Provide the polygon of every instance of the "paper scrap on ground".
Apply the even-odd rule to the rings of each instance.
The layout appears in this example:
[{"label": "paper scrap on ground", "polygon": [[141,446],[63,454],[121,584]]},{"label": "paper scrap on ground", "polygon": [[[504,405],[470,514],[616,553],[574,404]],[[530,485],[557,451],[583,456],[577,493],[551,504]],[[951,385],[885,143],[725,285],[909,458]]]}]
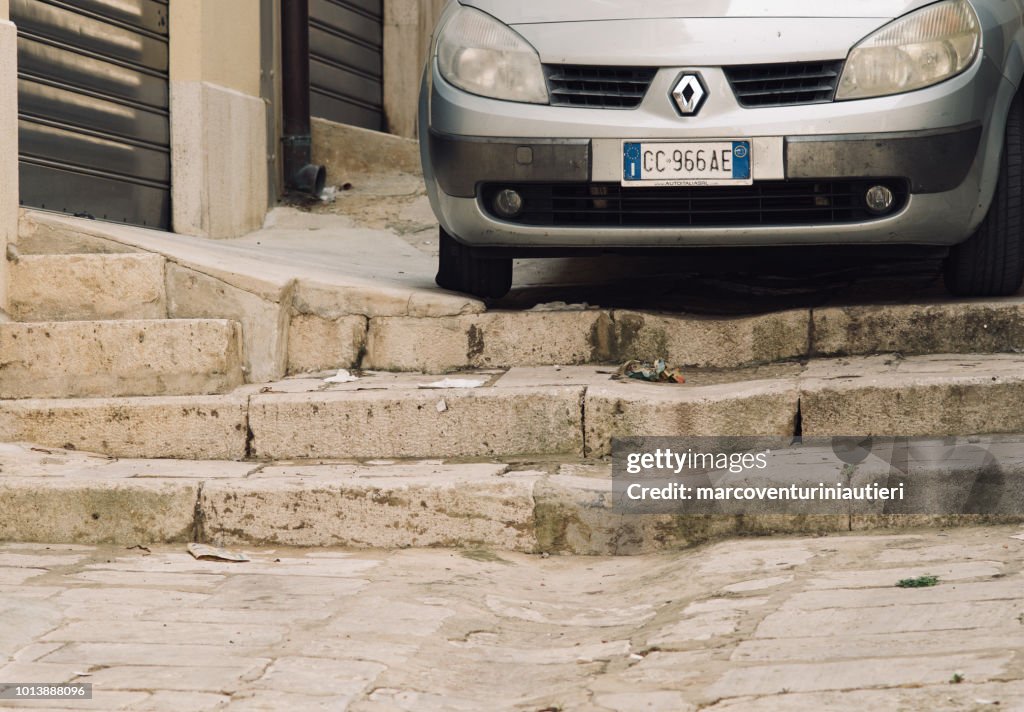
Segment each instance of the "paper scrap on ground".
[{"label": "paper scrap on ground", "polygon": [[190,543],[187,547],[190,554],[197,560],[211,560],[235,562],[247,562],[251,559],[243,554],[208,545],[195,543]]},{"label": "paper scrap on ground", "polygon": [[358,381],[360,378],[352,374],[348,370],[339,370],[338,374],[332,377],[325,379],[325,383],[340,384],[349,383]]},{"label": "paper scrap on ground", "polygon": [[436,409],[438,413],[443,413],[447,411],[448,407],[446,401],[442,398],[436,405]]},{"label": "paper scrap on ground", "polygon": [[447,378],[440,381],[428,384],[418,386],[424,389],[471,389],[478,388],[486,384],[486,380],[458,379]]}]

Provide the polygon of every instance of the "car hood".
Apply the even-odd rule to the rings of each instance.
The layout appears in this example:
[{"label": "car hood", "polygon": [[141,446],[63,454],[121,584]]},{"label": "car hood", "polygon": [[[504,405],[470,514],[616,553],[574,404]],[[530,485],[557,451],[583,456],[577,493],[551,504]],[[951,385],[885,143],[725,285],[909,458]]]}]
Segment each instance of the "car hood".
[{"label": "car hood", "polygon": [[581,21],[722,18],[873,18],[883,20],[894,19],[916,8],[929,4],[935,0],[459,0],[462,4],[474,7],[490,14],[510,25],[541,23],[576,22]]}]

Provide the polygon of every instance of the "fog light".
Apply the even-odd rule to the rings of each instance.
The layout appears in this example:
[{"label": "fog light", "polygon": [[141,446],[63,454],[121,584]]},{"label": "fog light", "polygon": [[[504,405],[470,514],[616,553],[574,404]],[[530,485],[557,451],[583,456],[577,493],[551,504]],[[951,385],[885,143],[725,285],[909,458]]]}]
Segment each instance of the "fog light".
[{"label": "fog light", "polygon": [[870,188],[867,192],[865,197],[867,206],[870,211],[878,215],[882,215],[891,211],[895,203],[895,196],[892,190],[888,187],[879,185]]},{"label": "fog light", "polygon": [[513,218],[519,215],[523,211],[524,203],[522,196],[517,191],[510,189],[503,189],[496,194],[493,199],[493,206],[498,215],[505,218]]}]

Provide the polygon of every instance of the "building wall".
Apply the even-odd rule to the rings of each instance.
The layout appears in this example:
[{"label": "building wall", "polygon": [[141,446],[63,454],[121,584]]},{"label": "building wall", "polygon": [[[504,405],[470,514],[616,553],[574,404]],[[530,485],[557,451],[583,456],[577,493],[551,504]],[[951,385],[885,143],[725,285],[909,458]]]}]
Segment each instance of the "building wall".
[{"label": "building wall", "polygon": [[17,237],[19,204],[17,97],[17,45],[16,28],[9,20],[9,0],[0,0],[0,315],[7,311],[8,303],[8,262],[6,258],[8,245],[16,243]]},{"label": "building wall", "polygon": [[170,75],[173,227],[176,232],[222,239],[241,235],[261,227],[267,209],[269,140],[267,105],[261,97],[261,3],[253,0],[174,0],[170,4]]},{"label": "building wall", "polygon": [[403,137],[415,137],[417,100],[422,73],[430,46],[431,36],[435,22],[447,0],[385,0],[384,9],[384,102],[386,118],[389,132]]}]

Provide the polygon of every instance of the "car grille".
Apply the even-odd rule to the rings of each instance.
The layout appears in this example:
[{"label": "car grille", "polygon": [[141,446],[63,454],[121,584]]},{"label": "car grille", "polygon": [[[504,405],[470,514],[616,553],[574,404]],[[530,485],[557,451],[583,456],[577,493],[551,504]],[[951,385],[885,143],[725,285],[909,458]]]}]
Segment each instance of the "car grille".
[{"label": "car grille", "polygon": [[726,76],[740,105],[746,108],[768,107],[833,102],[844,63],[839,61],[749,65],[724,67]]},{"label": "car grille", "polygon": [[657,72],[655,68],[613,67],[565,65],[547,65],[546,69],[551,105],[611,109],[632,109],[639,106],[646,94]]},{"label": "car grille", "polygon": [[[855,223],[879,219],[878,215],[868,212],[863,197],[870,186],[886,185],[896,193],[896,202],[889,216],[906,206],[908,194],[906,181],[899,179],[858,179],[837,181],[765,181],[746,186],[680,188],[674,187],[624,187],[614,183],[572,184],[497,184],[484,186],[481,195],[483,208],[497,219],[524,225],[557,227],[561,226],[646,227],[782,226]],[[511,219],[498,217],[491,207],[495,193],[510,187],[523,195],[524,208],[520,215]]]}]

